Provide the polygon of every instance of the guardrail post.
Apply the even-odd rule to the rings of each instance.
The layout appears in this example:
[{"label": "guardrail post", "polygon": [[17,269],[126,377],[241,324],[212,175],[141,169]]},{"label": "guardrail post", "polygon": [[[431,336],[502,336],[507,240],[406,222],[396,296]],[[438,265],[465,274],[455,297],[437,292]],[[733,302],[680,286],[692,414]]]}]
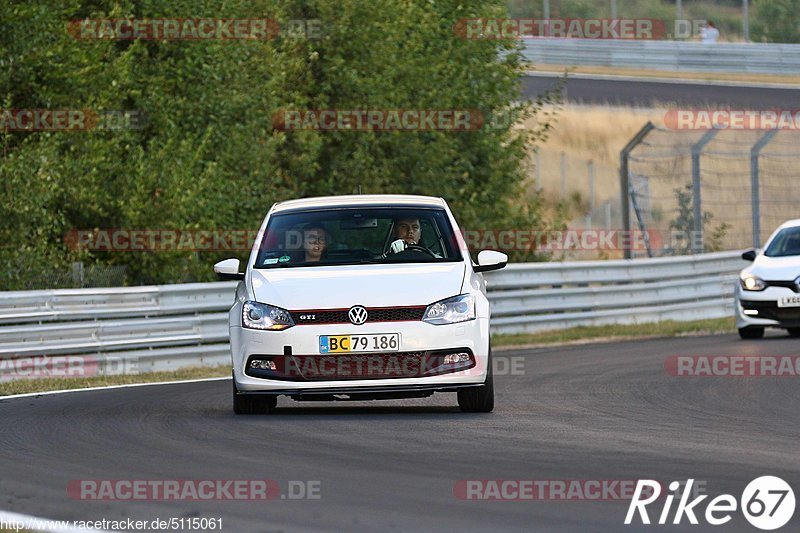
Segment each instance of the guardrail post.
[{"label": "guardrail post", "polygon": [[778,133],[777,128],[766,132],[751,148],[750,159],[751,187],[752,217],[753,247],[757,249],[760,245],[760,193],[759,156],[761,151],[772,139]]},{"label": "guardrail post", "polygon": [[[630,231],[630,205],[629,198],[630,192],[629,169],[629,155],[631,151],[643,141],[643,140],[655,127],[649,120],[643,127],[627,144],[620,153],[620,186],[621,204],[622,226],[622,231]],[[631,249],[624,250],[624,259],[631,259]]]},{"label": "guardrail post", "polygon": [[702,213],[702,205],[700,163],[700,157],[703,149],[716,135],[720,129],[714,127],[703,135],[696,144],[692,146],[691,152],[692,160],[692,182],[693,204],[693,228],[694,234],[691,240],[694,254],[703,253],[704,239]]}]

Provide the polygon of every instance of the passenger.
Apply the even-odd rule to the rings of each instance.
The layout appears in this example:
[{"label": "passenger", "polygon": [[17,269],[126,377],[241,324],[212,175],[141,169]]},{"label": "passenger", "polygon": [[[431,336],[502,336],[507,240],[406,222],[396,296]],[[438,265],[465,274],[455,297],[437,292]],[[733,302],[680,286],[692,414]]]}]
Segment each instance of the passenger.
[{"label": "passenger", "polygon": [[303,248],[305,253],[304,258],[304,262],[319,262],[323,257],[326,251],[328,239],[327,231],[322,226],[312,226],[303,229]]}]

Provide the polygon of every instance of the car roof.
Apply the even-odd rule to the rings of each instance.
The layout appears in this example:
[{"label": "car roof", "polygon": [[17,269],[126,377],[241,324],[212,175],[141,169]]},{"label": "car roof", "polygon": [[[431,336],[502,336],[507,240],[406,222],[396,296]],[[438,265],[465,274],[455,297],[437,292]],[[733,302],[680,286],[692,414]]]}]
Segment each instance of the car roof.
[{"label": "car roof", "polygon": [[429,196],[409,195],[371,194],[373,195],[346,195],[304,198],[285,201],[276,203],[273,207],[273,212],[310,208],[320,208],[373,205],[390,206],[435,207],[443,208],[446,204],[443,199]]},{"label": "car roof", "polygon": [[793,219],[787,221],[782,224],[781,225],[778,229],[780,229],[792,227],[796,227],[800,226],[800,219]]}]

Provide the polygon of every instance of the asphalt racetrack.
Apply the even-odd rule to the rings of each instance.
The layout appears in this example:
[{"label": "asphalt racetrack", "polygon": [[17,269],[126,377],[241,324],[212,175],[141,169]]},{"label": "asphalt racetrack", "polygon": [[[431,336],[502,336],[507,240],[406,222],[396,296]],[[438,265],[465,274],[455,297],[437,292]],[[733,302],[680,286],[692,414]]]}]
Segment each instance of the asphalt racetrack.
[{"label": "asphalt racetrack", "polygon": [[[134,518],[221,517],[224,532],[358,531],[756,531],[738,510],[725,526],[690,526],[684,516],[681,526],[622,525],[629,502],[577,500],[511,501],[464,500],[453,493],[460,480],[627,480],[650,478],[664,482],[698,479],[709,498],[697,508],[702,514],[709,499],[724,492],[739,499],[748,481],[763,475],[780,476],[796,489],[800,486],[800,392],[797,377],[675,377],[665,371],[664,362],[671,355],[797,355],[800,340],[772,331],[762,341],[741,341],[734,335],[632,341],[496,353],[498,360],[516,368],[512,375],[496,375],[496,410],[490,414],[460,414],[453,394],[442,394],[419,400],[349,403],[297,403],[282,397],[275,415],[238,417],[232,413],[230,380],[82,392],[3,400],[0,404],[0,509],[47,518],[84,520]],[[286,497],[289,481],[318,481],[319,499],[252,501],[86,501],[67,495],[68,481],[85,479],[275,479]],[[652,504],[651,519],[657,520],[664,500]],[[797,530],[797,513],[785,530]]]},{"label": "asphalt racetrack", "polygon": [[[795,109],[800,98],[800,87],[781,87],[725,84],[725,85],[708,84],[701,81],[691,82],[643,80],[639,81],[629,78],[614,79],[570,74],[562,93],[564,100],[571,103],[647,107],[664,105],[669,106],[729,107],[736,109]],[[523,95],[527,98],[534,99],[541,93],[556,87],[557,79],[552,73],[535,73],[522,78]]]}]

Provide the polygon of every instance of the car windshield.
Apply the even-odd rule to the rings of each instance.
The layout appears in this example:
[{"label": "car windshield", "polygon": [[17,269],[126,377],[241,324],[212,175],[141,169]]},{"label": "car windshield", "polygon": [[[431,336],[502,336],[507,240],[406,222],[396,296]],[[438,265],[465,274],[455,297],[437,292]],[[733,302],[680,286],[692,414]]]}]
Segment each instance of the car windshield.
[{"label": "car windshield", "polygon": [[765,256],[775,257],[800,255],[800,227],[790,227],[780,231],[770,243],[765,252]]},{"label": "car windshield", "polygon": [[370,263],[420,263],[461,261],[462,257],[446,213],[443,209],[426,208],[374,207],[345,208],[292,211],[271,216],[259,248],[254,267],[259,269]]}]

